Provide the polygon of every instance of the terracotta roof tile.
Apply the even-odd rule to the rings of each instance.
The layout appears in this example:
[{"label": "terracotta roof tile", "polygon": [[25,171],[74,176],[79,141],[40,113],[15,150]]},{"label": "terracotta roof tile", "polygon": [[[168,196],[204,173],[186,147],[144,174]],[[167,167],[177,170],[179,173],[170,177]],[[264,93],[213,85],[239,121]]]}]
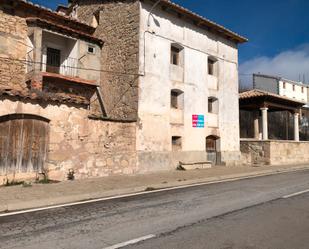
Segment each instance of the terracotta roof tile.
[{"label": "terracotta roof tile", "polygon": [[240,100],[253,98],[262,97],[266,97],[268,96],[273,97],[279,99],[291,101],[296,103],[305,104],[307,103],[305,102],[291,98],[286,97],[276,94],[272,93],[257,89],[254,89],[252,90],[240,93],[239,96],[239,98]]},{"label": "terracotta roof tile", "polygon": [[90,105],[89,101],[82,97],[78,97],[66,96],[65,94],[47,93],[38,90],[32,89],[34,90],[20,90],[8,88],[0,88],[0,96],[4,96],[19,97],[23,99],[35,100],[40,101],[48,101],[62,103],[67,103],[83,105]]}]

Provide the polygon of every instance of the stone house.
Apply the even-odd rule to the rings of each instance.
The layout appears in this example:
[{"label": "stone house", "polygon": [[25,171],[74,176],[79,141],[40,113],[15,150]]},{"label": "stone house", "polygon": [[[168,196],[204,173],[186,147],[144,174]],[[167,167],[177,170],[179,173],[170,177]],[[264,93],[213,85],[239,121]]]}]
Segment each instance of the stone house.
[{"label": "stone house", "polygon": [[131,120],[118,120],[107,117],[104,107],[100,84],[102,75],[101,67],[103,40],[93,35],[95,28],[82,22],[64,15],[24,1],[9,1],[1,1],[0,10],[0,181],[13,178],[37,177],[37,174],[46,174],[50,179],[65,180],[69,172],[73,172],[76,178],[103,176],[120,173],[130,174],[135,172],[136,159],[135,144],[135,122]]},{"label": "stone house", "polygon": [[59,6],[55,12],[22,0],[13,1],[3,0],[0,5],[0,174],[3,178],[44,174],[53,179],[63,180],[73,171],[76,178],[104,176],[115,174],[130,174],[175,168],[180,161],[191,164],[208,162],[234,164],[240,160],[238,92],[238,44],[246,42],[245,38],[168,0],[155,1],[149,0],[70,0],[68,6]]},{"label": "stone house", "polygon": [[[116,118],[130,118],[137,119],[136,138],[137,166],[139,172],[146,172],[174,168],[181,162],[188,164],[197,164],[211,161],[216,164],[236,164],[240,157],[239,127],[238,90],[238,45],[247,41],[247,39],[168,0],[155,1],[151,0],[71,0],[66,13],[96,28],[93,35],[106,41],[102,51],[103,61],[102,68],[106,70],[115,70],[139,76],[121,78],[115,75],[107,74],[102,74],[101,81],[103,88],[103,98],[111,105],[106,105],[107,113]],[[114,93],[123,92],[121,100],[114,109]]]}]

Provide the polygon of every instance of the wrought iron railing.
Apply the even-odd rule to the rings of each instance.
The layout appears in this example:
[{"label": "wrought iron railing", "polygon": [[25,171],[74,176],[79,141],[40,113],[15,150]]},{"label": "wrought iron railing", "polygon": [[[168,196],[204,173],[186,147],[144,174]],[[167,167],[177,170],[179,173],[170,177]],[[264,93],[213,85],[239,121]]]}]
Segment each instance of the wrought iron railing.
[{"label": "wrought iron railing", "polygon": [[34,61],[34,49],[32,49],[32,50],[28,52],[26,56],[27,64],[27,73],[34,71],[36,66],[35,67],[36,64],[39,71],[46,72],[55,73],[63,75],[72,77],[76,77],[78,74],[78,59],[76,58],[63,56],[60,52],[60,51],[55,49],[51,49],[43,50],[42,53],[42,57],[41,61]]}]

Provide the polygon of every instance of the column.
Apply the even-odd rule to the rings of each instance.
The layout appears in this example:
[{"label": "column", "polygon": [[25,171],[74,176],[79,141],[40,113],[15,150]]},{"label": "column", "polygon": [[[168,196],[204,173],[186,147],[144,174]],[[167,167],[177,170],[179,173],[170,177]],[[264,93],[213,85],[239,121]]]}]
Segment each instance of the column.
[{"label": "column", "polygon": [[300,113],[296,112],[294,114],[294,139],[295,141],[299,141],[299,114]]},{"label": "column", "polygon": [[268,118],[267,116],[268,112],[268,108],[265,107],[260,109],[262,113],[262,139],[264,140],[268,140]]},{"label": "column", "polygon": [[256,139],[260,139],[259,124],[259,111],[254,111],[254,138]]},{"label": "column", "polygon": [[33,41],[34,49],[33,54],[34,68],[36,72],[40,72],[41,70],[42,52],[42,29],[35,26],[33,36]]}]

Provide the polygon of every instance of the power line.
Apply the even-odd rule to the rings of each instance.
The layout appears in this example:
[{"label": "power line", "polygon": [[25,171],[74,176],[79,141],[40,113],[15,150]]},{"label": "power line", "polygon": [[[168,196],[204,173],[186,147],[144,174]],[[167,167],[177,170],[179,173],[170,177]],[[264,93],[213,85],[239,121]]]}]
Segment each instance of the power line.
[{"label": "power line", "polygon": [[[68,66],[63,66],[61,67],[72,69],[76,69],[81,70],[98,72],[102,72],[119,75],[124,75],[137,76],[141,76],[141,74],[137,73],[131,73],[116,71],[107,70],[99,69],[87,68]],[[21,62],[27,65],[35,64],[44,65],[48,65],[47,63],[34,61],[25,60],[21,59],[9,58],[1,56],[0,55],[0,59],[8,60],[12,61],[16,61]]]}]

